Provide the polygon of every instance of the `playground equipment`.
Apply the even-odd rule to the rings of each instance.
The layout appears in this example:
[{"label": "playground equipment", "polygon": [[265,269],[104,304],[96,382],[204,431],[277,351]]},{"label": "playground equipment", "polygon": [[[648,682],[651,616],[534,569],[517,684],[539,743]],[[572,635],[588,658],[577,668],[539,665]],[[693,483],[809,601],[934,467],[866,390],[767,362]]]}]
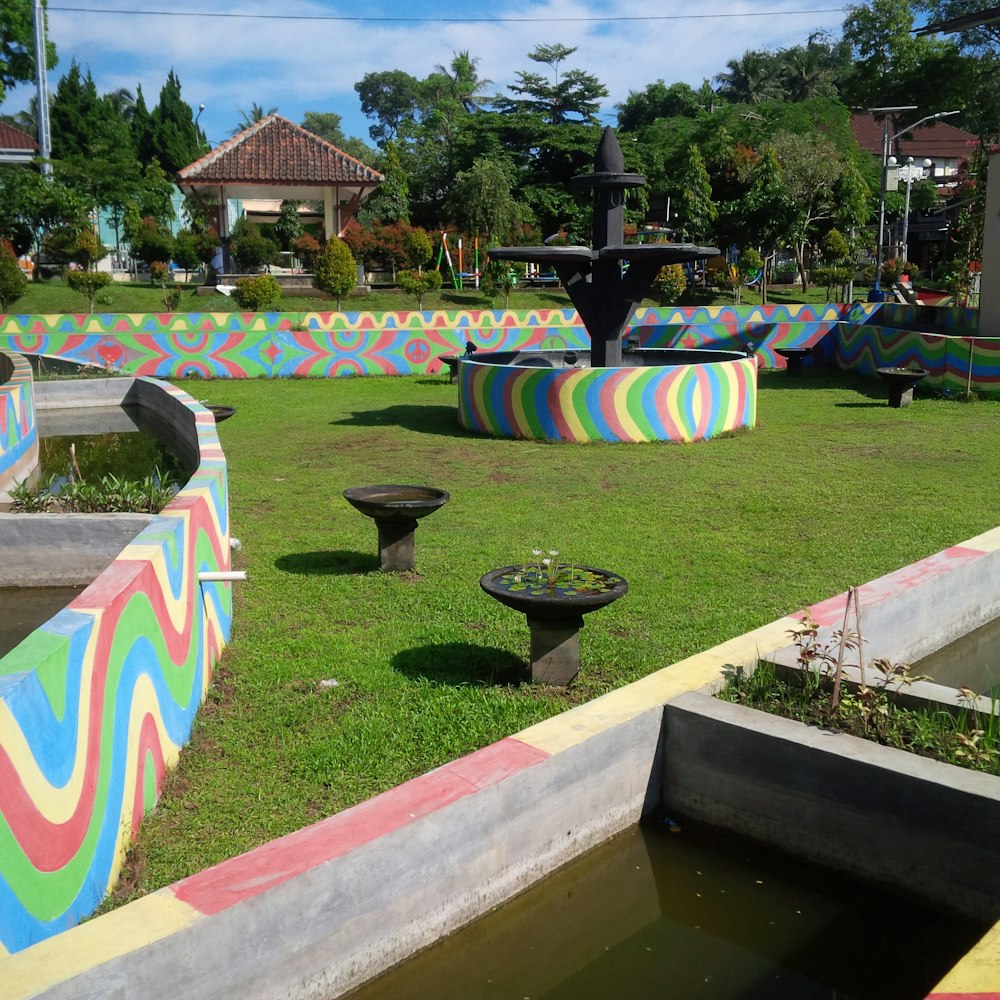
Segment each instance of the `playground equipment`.
[{"label": "playground equipment", "polygon": [[473,288],[479,289],[480,285],[481,272],[479,262],[479,239],[475,236],[473,244],[473,268],[470,272],[466,270],[463,254],[463,238],[459,236],[456,244],[457,270],[452,258],[448,242],[448,235],[447,231],[442,231],[435,268],[442,273],[442,285],[447,275],[442,269],[442,263],[446,266],[451,284],[457,290],[462,290],[466,281],[471,279]]}]

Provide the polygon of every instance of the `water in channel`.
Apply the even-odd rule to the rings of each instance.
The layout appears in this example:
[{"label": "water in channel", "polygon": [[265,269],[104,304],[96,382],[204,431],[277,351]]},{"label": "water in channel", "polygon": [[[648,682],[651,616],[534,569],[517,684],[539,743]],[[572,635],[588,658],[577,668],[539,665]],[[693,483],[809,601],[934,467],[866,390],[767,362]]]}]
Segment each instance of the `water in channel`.
[{"label": "water in channel", "polygon": [[1000,696],[1000,617],[963,636],[942,649],[924,658],[914,665],[913,674],[930,676],[937,683],[948,686],[965,686],[980,694]]},{"label": "water in channel", "polygon": [[471,1000],[920,1000],[985,931],[984,927],[868,887],[839,874],[785,857],[739,838],[681,822],[675,833],[662,819],[627,832],[567,866],[512,901],[351,994],[351,1000],[428,1000],[453,997]]}]

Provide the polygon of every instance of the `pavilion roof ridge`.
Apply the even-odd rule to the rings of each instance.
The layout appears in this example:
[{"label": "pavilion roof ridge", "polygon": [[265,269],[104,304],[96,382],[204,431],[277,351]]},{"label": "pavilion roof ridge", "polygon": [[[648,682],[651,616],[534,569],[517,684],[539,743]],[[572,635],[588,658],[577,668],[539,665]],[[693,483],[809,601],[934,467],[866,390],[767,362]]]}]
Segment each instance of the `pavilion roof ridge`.
[{"label": "pavilion roof ridge", "polygon": [[272,114],[262,118],[179,171],[179,181],[212,183],[221,182],[253,181],[261,183],[301,182],[314,184],[355,183],[379,184],[384,178],[380,173],[321,137],[281,115]]}]

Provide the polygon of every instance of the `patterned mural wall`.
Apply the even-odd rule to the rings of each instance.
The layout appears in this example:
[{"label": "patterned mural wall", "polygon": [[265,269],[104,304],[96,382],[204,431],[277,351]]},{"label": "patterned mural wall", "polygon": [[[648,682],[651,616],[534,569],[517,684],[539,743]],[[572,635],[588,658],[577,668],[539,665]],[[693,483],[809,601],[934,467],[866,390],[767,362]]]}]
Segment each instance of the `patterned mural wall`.
[{"label": "patterned mural wall", "polygon": [[136,385],[141,394],[169,392],[168,405],[192,423],[200,444],[200,465],[180,493],[94,582],[65,608],[0,660],[0,950],[15,952],[70,926],[92,912],[115,881],[125,849],[143,816],[154,805],[166,771],[189,738],[194,716],[205,695],[215,663],[231,632],[232,583],[199,583],[198,572],[227,569],[230,565],[227,471],[212,415],[180,390],[144,381]]},{"label": "patterned mural wall", "polygon": [[459,412],[461,425],[471,430],[496,436],[576,442],[700,441],[737,428],[754,426],[756,419],[757,364],[750,357],[732,361],[667,367],[574,369],[542,369],[470,363],[459,364]]},{"label": "patterned mural wall", "polygon": [[[0,348],[58,356],[128,374],[170,378],[192,375],[206,377],[327,377],[352,374],[423,374],[441,371],[440,355],[461,352],[469,339],[481,350],[587,348],[590,341],[574,310],[531,310],[523,312],[487,311],[281,314],[269,313],[25,316],[0,316]],[[644,347],[754,348],[765,365],[781,367],[785,362],[774,354],[774,347],[820,344],[819,350],[832,356],[828,335],[842,320],[863,321],[877,307],[832,305],[638,309],[633,325]]]},{"label": "patterned mural wall", "polygon": [[37,464],[38,450],[38,437],[35,414],[32,374],[30,366],[26,359],[17,354],[0,354],[0,492],[5,492],[13,485],[24,479]]}]

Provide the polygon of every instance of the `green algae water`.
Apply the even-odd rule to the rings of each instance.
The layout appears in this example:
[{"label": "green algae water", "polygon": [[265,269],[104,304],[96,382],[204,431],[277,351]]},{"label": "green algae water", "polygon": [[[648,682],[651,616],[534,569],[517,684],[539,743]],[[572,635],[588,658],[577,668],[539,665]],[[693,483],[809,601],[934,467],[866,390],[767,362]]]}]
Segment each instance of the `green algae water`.
[{"label": "green algae water", "polygon": [[1000,617],[962,636],[947,646],[914,664],[913,674],[930,676],[937,683],[953,687],[965,686],[980,694],[1000,696]]},{"label": "green algae water", "polygon": [[920,1000],[979,938],[986,928],[876,890],[829,871],[782,856],[738,838],[680,822],[678,831],[660,821],[632,829],[560,870],[520,896],[350,995],[352,1000],[656,1000]]},{"label": "green algae water", "polygon": [[97,481],[104,476],[111,475],[130,480],[143,480],[157,469],[163,474],[171,473],[178,482],[186,478],[182,464],[155,433],[156,426],[142,409],[122,407],[94,407],[39,412],[39,481],[45,483],[54,475],[57,483],[68,480],[73,469],[70,448],[72,444],[80,473],[86,481]]}]

